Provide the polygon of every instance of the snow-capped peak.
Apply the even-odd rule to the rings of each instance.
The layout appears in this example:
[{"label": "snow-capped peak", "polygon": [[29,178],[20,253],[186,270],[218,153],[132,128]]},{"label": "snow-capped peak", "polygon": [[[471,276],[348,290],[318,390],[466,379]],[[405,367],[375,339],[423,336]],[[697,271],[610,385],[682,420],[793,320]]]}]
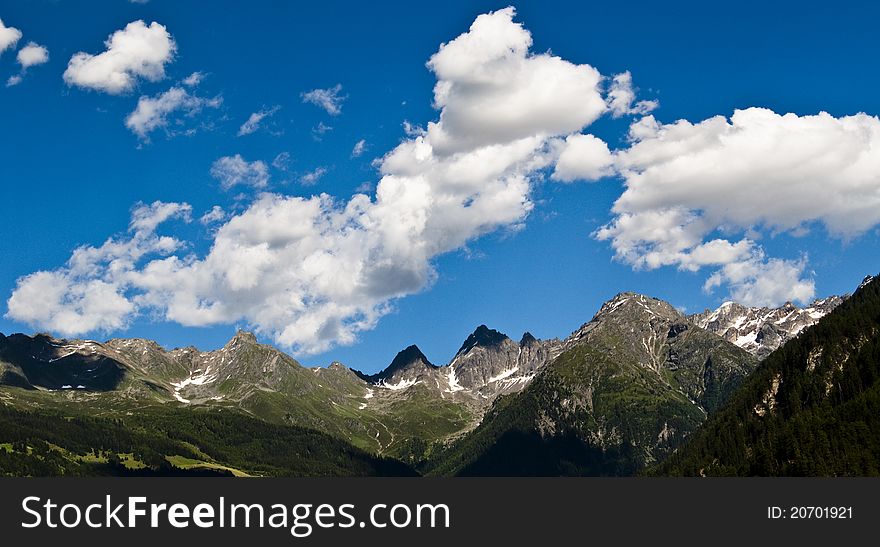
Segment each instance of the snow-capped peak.
[{"label": "snow-capped peak", "polygon": [[832,296],[812,302],[808,307],[800,308],[789,302],[778,308],[748,307],[727,301],[714,311],[709,310],[689,317],[696,325],[719,335],[762,359],[791,339],[795,337],[804,329],[814,324],[841,303],[845,297]]}]

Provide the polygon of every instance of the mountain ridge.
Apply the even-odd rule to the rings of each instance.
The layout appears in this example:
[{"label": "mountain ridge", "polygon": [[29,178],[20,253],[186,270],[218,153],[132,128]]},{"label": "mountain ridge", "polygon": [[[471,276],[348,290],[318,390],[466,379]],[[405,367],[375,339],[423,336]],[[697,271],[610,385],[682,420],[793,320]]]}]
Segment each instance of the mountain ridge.
[{"label": "mountain ridge", "polygon": [[758,307],[749,307],[730,301],[724,303],[715,310],[708,310],[691,316],[692,320],[700,327],[720,335],[731,342],[762,359],[799,334],[805,328],[813,325],[843,302],[850,295],[833,296],[815,300],[808,306],[801,308],[788,302],[778,308]]},{"label": "mountain ridge", "polygon": [[592,318],[563,339],[539,340],[526,331],[518,342],[483,324],[467,336],[450,363],[435,366],[415,344],[401,350],[385,369],[368,375],[335,361],[329,366],[308,368],[273,346],[260,343],[252,333],[240,330],[221,348],[205,352],[193,347],[166,349],[150,339],[116,338],[105,341],[55,339],[45,334],[0,336],[0,403],[63,409],[70,405],[93,407],[103,413],[126,413],[135,408],[165,409],[169,412],[238,412],[271,423],[318,430],[382,457],[391,457],[433,474],[478,474],[488,469],[525,472],[508,453],[478,449],[474,446],[502,446],[541,455],[540,469],[557,474],[630,474],[663,459],[723,403],[758,363],[755,357],[717,332],[699,327],[698,315],[686,316],[667,301],[632,292],[622,292],[605,302]]}]

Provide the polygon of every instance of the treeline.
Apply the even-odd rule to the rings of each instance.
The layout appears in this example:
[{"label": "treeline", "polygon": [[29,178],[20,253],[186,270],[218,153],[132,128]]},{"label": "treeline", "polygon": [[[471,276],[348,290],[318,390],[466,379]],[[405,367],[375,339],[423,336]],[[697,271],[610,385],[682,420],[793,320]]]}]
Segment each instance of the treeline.
[{"label": "treeline", "polygon": [[828,476],[859,476],[880,474],[880,281],[875,280],[860,290],[817,324],[769,356],[723,409],[713,415],[682,449],[651,472],[662,475],[706,475],[769,476],[792,475]]}]

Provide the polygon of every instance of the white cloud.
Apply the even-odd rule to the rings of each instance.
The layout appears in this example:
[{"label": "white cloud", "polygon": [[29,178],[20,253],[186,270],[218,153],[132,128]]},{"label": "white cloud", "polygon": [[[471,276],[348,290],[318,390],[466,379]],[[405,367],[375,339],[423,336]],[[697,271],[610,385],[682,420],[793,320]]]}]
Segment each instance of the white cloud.
[{"label": "white cloud", "polygon": [[402,121],[402,127],[406,136],[411,138],[419,136],[423,136],[426,134],[426,130],[424,128],[414,124],[407,120]]},{"label": "white cloud", "polygon": [[318,168],[301,176],[299,180],[302,185],[307,186],[311,186],[315,184],[327,173],[327,169],[324,167],[318,167]]},{"label": "white cloud", "polygon": [[613,165],[614,159],[606,143],[593,135],[583,134],[576,134],[568,137],[561,146],[561,152],[552,175],[552,179],[569,182],[579,179],[586,180],[596,180],[614,173]]},{"label": "white cloud", "polygon": [[636,96],[636,91],[633,87],[632,82],[632,77],[629,70],[614,76],[608,93],[607,100],[608,106],[612,113],[612,117],[617,118],[627,115],[644,115],[656,109],[659,105],[659,101],[655,100],[644,100],[635,102]]},{"label": "white cloud", "polygon": [[598,89],[602,77],[596,69],[588,65],[576,65],[550,54],[529,55],[528,50],[532,42],[530,33],[519,24],[510,22],[514,9],[507,8],[488,15],[480,15],[472,24],[469,32],[442,46],[427,64],[439,78],[434,89],[434,104],[441,109],[440,121],[428,123],[427,132],[435,153],[446,155],[483,146],[508,143],[540,134],[567,134],[575,132],[596,119],[607,109]]},{"label": "white cloud", "polygon": [[749,306],[777,305],[786,301],[810,302],[815,296],[815,285],[813,280],[803,278],[807,261],[805,257],[798,260],[765,259],[763,252],[759,252],[747,260],[727,263],[706,281],[704,288],[709,293],[716,287],[723,285],[729,286],[730,297],[737,302]]},{"label": "white cloud", "polygon": [[352,150],[351,155],[353,158],[359,157],[363,154],[367,147],[367,144],[364,138],[356,142]]},{"label": "white cloud", "polygon": [[265,108],[251,114],[248,119],[239,127],[238,136],[242,136],[251,134],[257,131],[260,127],[264,119],[276,113],[281,107],[277,105],[271,108]]},{"label": "white cloud", "polygon": [[139,307],[137,298],[130,298],[125,294],[131,283],[130,277],[135,264],[146,255],[167,255],[181,248],[184,243],[171,237],[156,235],[155,230],[159,224],[173,218],[179,218],[188,221],[191,208],[186,204],[156,202],[148,206],[141,204],[134,209],[128,236],[108,239],[101,247],[83,246],[76,249],[64,267],[53,271],[41,271],[18,279],[15,290],[7,302],[8,310],[6,317],[42,328],[46,328],[65,336],[73,336],[93,331],[110,331],[124,328]]},{"label": "white cloud", "polygon": [[258,188],[265,188],[268,184],[270,178],[267,164],[260,160],[248,162],[239,154],[232,156],[221,157],[213,163],[210,171],[212,176],[220,182],[223,189],[227,190],[237,185],[243,185]]},{"label": "white cloud", "polygon": [[202,215],[199,220],[201,224],[205,225],[209,225],[217,223],[222,221],[226,219],[227,215],[223,208],[217,205],[214,205],[211,210]]},{"label": "white cloud", "polygon": [[34,42],[30,42],[17,53],[17,60],[23,70],[33,66],[46,63],[49,59],[49,52],[47,48]]},{"label": "white cloud", "polygon": [[323,122],[319,122],[318,125],[312,128],[312,136],[316,141],[320,141],[322,139],[323,135],[333,130],[333,127],[325,124]]},{"label": "white cloud", "polygon": [[348,96],[341,96],[342,84],[337,84],[336,86],[325,89],[316,89],[306,92],[301,93],[301,98],[304,103],[310,103],[323,109],[330,115],[340,115],[342,104]]},{"label": "white cloud", "polygon": [[[693,271],[709,265],[723,267],[708,288],[729,284],[733,295],[764,304],[777,304],[787,300],[804,301],[811,297],[812,281],[797,278],[805,270],[803,259],[783,261],[768,259],[753,240],[763,232],[801,234],[810,223],[823,226],[833,238],[851,239],[880,224],[880,119],[863,114],[837,118],[825,113],[811,116],[781,115],[761,107],[735,111],[729,120],[720,115],[695,124],[684,120],[661,125],[652,116],[635,123],[630,130],[633,146],[617,153],[615,163],[626,182],[626,190],[613,206],[614,220],[596,233],[599,238],[610,241],[618,259],[641,269],[674,266]],[[772,291],[764,285],[779,280]]]},{"label": "white cloud", "polygon": [[[530,54],[531,35],[512,19],[516,13],[510,8],[479,16],[469,31],[443,46],[428,64],[438,77],[434,101],[441,114],[426,130],[411,135],[377,162],[381,176],[373,195],[358,193],[346,201],[323,194],[305,197],[262,192],[244,211],[234,215],[216,229],[210,251],[203,256],[172,254],[129,267],[127,271],[127,298],[139,308],[185,325],[245,323],[295,352],[312,353],[355,341],[359,332],[370,329],[392,309],[396,299],[426,289],[437,276],[432,263],[437,256],[459,249],[477,237],[501,229],[516,230],[534,207],[529,198],[533,181],[556,159],[559,140],[581,130],[606,110],[600,87],[601,75],[589,65],[576,65],[546,53]],[[251,165],[239,157],[228,160],[235,165]],[[63,301],[50,307],[56,312],[65,309]],[[12,297],[26,299],[18,290]]]},{"label": "white cloud", "polygon": [[0,54],[1,54],[8,49],[13,48],[22,36],[22,32],[18,29],[14,27],[7,27],[0,18]]},{"label": "white cloud", "polygon": [[203,72],[197,71],[191,74],[181,81],[182,84],[188,87],[195,87],[199,85],[203,81],[206,76]]},{"label": "white cloud", "polygon": [[[147,140],[151,132],[160,128],[168,129],[171,116],[178,112],[187,117],[193,117],[206,108],[218,108],[223,100],[219,97],[209,99],[196,96],[181,87],[175,86],[153,97],[145,96],[140,97],[136,109],[126,117],[125,125],[143,140]],[[169,130],[170,135],[175,132]]]},{"label": "white cloud", "polygon": [[289,152],[283,151],[276,155],[272,162],[272,166],[276,169],[283,171],[287,171],[289,167],[291,156]]},{"label": "white cloud", "polygon": [[73,55],[64,74],[64,79],[68,84],[113,94],[119,94],[132,90],[140,77],[150,81],[157,81],[165,78],[165,64],[171,62],[176,51],[176,44],[164,25],[154,22],[148,26],[141,20],[129,23],[124,29],[114,32],[105,42],[106,50],[96,55],[80,52]]},{"label": "white cloud", "polygon": [[6,83],[7,87],[15,86],[22,82],[28,68],[34,66],[46,63],[49,59],[49,53],[47,48],[31,41],[27,45],[20,49],[17,55],[17,61],[21,67],[20,73],[9,77]]}]

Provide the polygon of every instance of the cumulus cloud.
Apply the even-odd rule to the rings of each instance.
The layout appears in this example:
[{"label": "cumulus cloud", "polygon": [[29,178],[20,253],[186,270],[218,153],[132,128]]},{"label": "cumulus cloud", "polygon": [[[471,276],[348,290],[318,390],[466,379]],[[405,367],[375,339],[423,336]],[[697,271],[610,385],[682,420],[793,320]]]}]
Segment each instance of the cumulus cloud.
[{"label": "cumulus cloud", "polygon": [[355,143],[355,144],[350,155],[354,158],[360,157],[366,149],[367,145],[365,139],[362,139]]},{"label": "cumulus cloud", "polygon": [[[127,269],[129,301],[184,325],[246,323],[294,352],[313,353],[355,341],[359,332],[373,328],[379,319],[393,309],[395,299],[426,289],[436,277],[434,257],[461,248],[476,237],[501,229],[516,230],[534,207],[529,198],[532,184],[555,159],[560,140],[582,129],[607,110],[600,88],[601,75],[589,65],[576,65],[548,53],[530,54],[531,35],[514,19],[513,7],[479,16],[468,31],[440,48],[427,64],[437,77],[433,100],[441,114],[425,131],[412,134],[377,162],[381,177],[372,195],[359,193],[345,201],[323,194],[308,197],[263,193],[244,210],[217,227],[210,251],[204,256],[172,254]],[[13,297],[26,299],[18,290]],[[66,308],[62,302],[51,308]]]},{"label": "cumulus cloud", "polygon": [[47,48],[31,41],[27,45],[20,49],[17,55],[17,61],[21,67],[20,73],[9,77],[6,84],[7,87],[15,86],[22,82],[26,72],[29,67],[44,64],[49,61],[49,52]]},{"label": "cumulus cloud", "polygon": [[327,173],[327,169],[324,167],[319,167],[314,170],[307,173],[300,177],[299,181],[302,185],[307,186],[311,186],[315,184]]},{"label": "cumulus cloud", "polygon": [[149,134],[158,128],[164,128],[172,135],[176,132],[169,129],[169,121],[174,114],[180,114],[192,118],[205,108],[218,108],[222,103],[222,99],[218,97],[208,99],[196,96],[181,87],[175,86],[166,91],[151,97],[147,96],[140,97],[136,108],[126,117],[125,125],[142,140],[148,140]]},{"label": "cumulus cloud", "polygon": [[552,179],[568,182],[576,180],[596,180],[614,173],[614,158],[606,143],[593,135],[585,134],[577,134],[567,137],[561,145],[561,151],[552,175]]},{"label": "cumulus cloud", "polygon": [[249,135],[259,130],[264,119],[273,115],[281,108],[277,105],[271,108],[265,108],[251,114],[247,120],[241,125],[238,132],[238,136],[242,136]]},{"label": "cumulus cloud", "polygon": [[34,42],[30,42],[17,53],[17,60],[23,69],[26,69],[32,66],[43,64],[49,61],[49,53],[47,48]]},{"label": "cumulus cloud", "polygon": [[304,103],[310,103],[321,108],[331,115],[335,116],[340,114],[342,105],[347,96],[340,95],[342,88],[342,84],[338,84],[333,87],[325,89],[316,89],[306,92],[301,93],[301,98]]},{"label": "cumulus cloud", "polygon": [[659,105],[659,101],[655,100],[643,100],[636,102],[636,91],[633,86],[631,73],[628,70],[613,77],[607,97],[608,106],[614,118],[618,118],[627,115],[644,115],[656,109]]},{"label": "cumulus cloud", "polygon": [[56,270],[36,272],[18,279],[15,290],[7,302],[8,310],[6,317],[41,328],[46,328],[65,336],[74,336],[93,331],[109,331],[123,329],[139,308],[138,296],[128,297],[125,292],[131,287],[133,268],[146,255],[169,255],[182,247],[183,243],[175,238],[156,235],[156,227],[174,217],[188,221],[191,210],[187,204],[155,202],[150,205],[139,204],[133,211],[127,235],[108,239],[99,247],[83,246],[76,249],[65,266]]},{"label": "cumulus cloud", "polygon": [[260,160],[248,162],[239,154],[232,156],[221,157],[213,163],[210,172],[213,177],[219,181],[223,189],[227,190],[237,185],[249,186],[255,188],[265,188],[268,184],[270,176],[267,164]]},{"label": "cumulus cloud", "polygon": [[786,300],[805,301],[812,297],[812,281],[803,278],[805,259],[789,260],[768,259],[754,240],[763,232],[800,234],[809,224],[821,225],[833,238],[852,239],[880,223],[880,130],[879,118],[862,114],[837,118],[826,113],[806,116],[781,115],[767,109],[751,108],[737,111],[728,119],[720,115],[695,124],[685,120],[663,125],[651,116],[634,123],[630,130],[632,145],[616,154],[615,163],[627,186],[613,207],[614,219],[596,233],[599,239],[610,241],[617,258],[638,268],[651,269],[669,265],[693,271],[709,265],[720,267],[706,289],[728,284],[734,297],[762,304],[778,304]]},{"label": "cumulus cloud", "polygon": [[815,295],[815,284],[813,280],[804,278],[804,273],[807,263],[806,256],[796,260],[784,260],[775,258],[765,259],[763,252],[759,251],[747,260],[726,263],[723,267],[711,275],[704,285],[704,289],[708,292],[721,285],[729,286],[729,294],[732,299],[747,306],[756,306],[777,305],[786,301],[809,302]]},{"label": "cumulus cloud", "polygon": [[22,32],[18,29],[14,27],[7,27],[0,18],[0,54],[1,54],[8,49],[13,48],[22,37]]},{"label": "cumulus cloud", "polygon": [[435,154],[448,155],[483,146],[502,144],[539,135],[573,133],[597,119],[607,108],[598,88],[601,80],[601,74],[589,64],[577,65],[550,54],[528,55],[532,41],[531,34],[520,24],[511,22],[512,7],[476,19],[467,33],[441,46],[428,62],[428,67],[439,77],[434,89],[434,103],[441,111],[440,120],[428,124],[427,133]]},{"label": "cumulus cloud", "polygon": [[142,19],[129,23],[124,29],[114,32],[105,42],[106,50],[96,55],[84,52],[79,52],[73,55],[63,76],[66,84],[113,94],[119,94],[133,90],[139,78],[154,82],[165,78],[165,65],[173,60],[176,49],[176,43],[163,25],[153,21],[148,27]]}]

